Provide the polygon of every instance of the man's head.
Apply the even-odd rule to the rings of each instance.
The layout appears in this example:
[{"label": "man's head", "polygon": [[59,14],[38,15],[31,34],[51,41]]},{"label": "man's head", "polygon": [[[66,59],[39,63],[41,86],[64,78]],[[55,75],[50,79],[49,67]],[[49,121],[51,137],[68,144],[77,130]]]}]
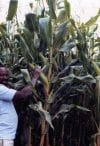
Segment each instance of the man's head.
[{"label": "man's head", "polygon": [[9,76],[9,73],[8,68],[4,67],[0,67],[0,83],[5,84],[6,84]]}]

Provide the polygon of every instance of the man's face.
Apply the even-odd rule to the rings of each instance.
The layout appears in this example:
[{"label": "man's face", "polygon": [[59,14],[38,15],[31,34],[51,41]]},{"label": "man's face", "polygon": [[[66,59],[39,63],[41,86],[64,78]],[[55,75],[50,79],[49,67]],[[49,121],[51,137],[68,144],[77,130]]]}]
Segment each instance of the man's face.
[{"label": "man's face", "polygon": [[6,84],[9,76],[9,72],[7,68],[5,67],[0,67],[0,83],[5,84]]}]

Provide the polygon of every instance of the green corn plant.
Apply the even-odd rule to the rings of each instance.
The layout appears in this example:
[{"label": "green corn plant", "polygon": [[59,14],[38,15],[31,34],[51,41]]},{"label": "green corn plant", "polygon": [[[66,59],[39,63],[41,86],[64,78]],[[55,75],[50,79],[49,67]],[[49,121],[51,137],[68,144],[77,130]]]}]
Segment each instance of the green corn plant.
[{"label": "green corn plant", "polygon": [[[99,46],[99,44],[98,44],[94,41],[93,40],[93,35],[97,28],[97,27],[91,31],[90,32],[88,31],[89,29],[88,30],[89,27],[94,25],[95,22],[96,24],[97,19],[100,15],[100,11],[98,11],[98,14],[90,19],[89,21],[84,24],[83,24],[79,27],[78,28],[73,20],[71,20],[71,24],[73,25],[76,30],[77,34],[77,47],[79,52],[80,58],[84,66],[87,70],[88,71],[95,76],[100,74],[100,69],[98,65],[94,62],[91,55],[88,55],[91,53],[88,53],[96,47],[94,46]],[[90,35],[91,33],[91,37]]]},{"label": "green corn plant", "polygon": [[[37,86],[34,88],[33,92],[36,104],[32,104],[28,106],[40,115],[40,119],[39,123],[40,125],[40,129],[39,146],[59,145],[60,146],[66,144],[66,135],[68,124],[66,127],[66,120],[67,116],[73,113],[78,114],[80,113],[87,116],[89,120],[91,119],[91,111],[88,104],[88,99],[91,98],[94,90],[92,92],[92,83],[94,86],[95,80],[94,76],[100,75],[100,69],[93,59],[92,55],[95,47],[99,47],[99,39],[95,39],[93,36],[97,28],[97,25],[91,32],[91,26],[95,23],[99,16],[100,12],[94,17],[84,24],[77,25],[71,15],[71,10],[70,3],[65,0],[63,1],[64,5],[62,8],[62,12],[57,16],[56,10],[60,2],[58,1],[47,0],[47,2],[49,9],[48,13],[44,8],[43,14],[38,16],[35,14],[29,13],[26,17],[25,23],[23,29],[18,26],[17,33],[12,40],[5,34],[7,32],[0,29],[2,39],[0,40],[1,50],[3,53],[5,46],[5,44],[11,47],[13,42],[14,61],[9,63],[14,71],[15,72],[19,67],[20,69],[29,67],[34,70],[34,67],[37,65],[41,66],[42,71],[39,78],[37,82]],[[71,55],[73,47],[78,50],[78,54],[75,62],[72,60]],[[87,130],[91,124],[89,125],[82,123],[80,123],[80,133],[79,137],[80,139],[84,138],[81,128],[85,128],[81,124],[86,125]],[[7,17],[7,21],[12,20],[15,15],[16,6],[13,14],[10,18],[10,12]],[[74,117],[70,120],[71,126],[73,128],[73,123],[80,119],[75,120],[76,116],[72,116]],[[79,75],[77,71],[77,77],[74,73],[74,68],[77,70],[79,69]],[[76,66],[77,59],[80,62],[81,66]],[[72,100],[68,101],[71,97],[75,104],[70,104]],[[81,68],[84,76],[80,76],[81,72]],[[89,72],[92,76],[85,74]],[[70,138],[71,143],[73,139],[68,135]],[[50,142],[50,135],[53,138]],[[81,97],[85,101],[83,102],[81,101]],[[74,129],[70,130],[70,135]],[[79,141],[77,141],[77,145],[80,145]],[[28,128],[32,130],[31,126]],[[61,142],[57,139],[60,138]],[[3,40],[6,43],[2,43]],[[25,63],[22,63],[24,59]],[[84,68],[86,72],[84,74]],[[92,122],[96,120],[94,118]],[[6,41],[6,36],[8,38]],[[29,135],[30,139],[32,137]],[[35,140],[33,138],[33,143]],[[70,61],[67,60],[70,58]],[[76,124],[74,127],[76,127],[77,123]],[[27,82],[30,83],[31,81]],[[58,137],[57,132],[59,135]],[[5,47],[8,48],[8,46]],[[2,52],[1,55],[2,58]],[[34,133],[37,134],[37,132]],[[86,136],[89,137],[89,135]]]}]

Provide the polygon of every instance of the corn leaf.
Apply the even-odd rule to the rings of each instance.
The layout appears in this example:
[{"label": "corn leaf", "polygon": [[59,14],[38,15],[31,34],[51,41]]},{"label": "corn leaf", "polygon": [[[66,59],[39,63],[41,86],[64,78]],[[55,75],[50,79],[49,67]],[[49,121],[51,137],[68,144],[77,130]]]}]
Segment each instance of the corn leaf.
[{"label": "corn leaf", "polygon": [[58,17],[57,18],[57,22],[61,22],[61,23],[65,21],[66,21],[66,11],[65,10],[61,10],[59,13]]},{"label": "corn leaf", "polygon": [[100,8],[96,16],[90,18],[85,24],[86,27],[90,27],[95,24],[97,20],[100,16]]},{"label": "corn leaf", "polygon": [[45,119],[46,121],[46,123],[47,121],[53,130],[54,128],[52,124],[51,117],[48,111],[44,110],[41,102],[38,103],[33,105],[32,104],[28,106],[30,107],[30,108],[36,111],[40,114],[41,118]]},{"label": "corn leaf", "polygon": [[40,33],[42,34],[40,34],[43,39],[46,40],[46,41],[49,47],[52,43],[52,30],[51,21],[50,17],[44,17],[46,18],[41,18],[39,19]]},{"label": "corn leaf", "polygon": [[18,2],[18,0],[10,0],[9,6],[8,13],[6,20],[11,21],[16,14],[17,10]]},{"label": "corn leaf", "polygon": [[59,51],[62,52],[69,52],[72,48],[76,46],[74,41],[71,39],[70,39],[66,41],[62,46]]},{"label": "corn leaf", "polygon": [[70,4],[67,0],[64,0],[64,5],[66,12],[67,17],[70,18],[71,11]]},{"label": "corn leaf", "polygon": [[55,8],[55,0],[48,0],[49,9],[50,15],[52,19],[56,19]]},{"label": "corn leaf", "polygon": [[20,35],[19,37],[20,37],[21,42],[23,46],[24,52],[23,50],[25,56],[27,53],[33,61],[34,59],[27,44],[24,38]]},{"label": "corn leaf", "polygon": [[54,47],[58,47],[62,45],[63,40],[65,36],[68,31],[69,26],[68,23],[69,22],[65,22],[57,26],[55,33],[54,42],[53,41],[54,45],[53,43]]},{"label": "corn leaf", "polygon": [[21,69],[21,71],[24,76],[25,80],[27,83],[31,83],[31,79],[29,73],[27,69]]},{"label": "corn leaf", "polygon": [[26,28],[27,28],[31,31],[29,32],[34,32],[34,31],[38,32],[38,20],[37,15],[32,13],[28,13],[26,16],[25,23]]}]

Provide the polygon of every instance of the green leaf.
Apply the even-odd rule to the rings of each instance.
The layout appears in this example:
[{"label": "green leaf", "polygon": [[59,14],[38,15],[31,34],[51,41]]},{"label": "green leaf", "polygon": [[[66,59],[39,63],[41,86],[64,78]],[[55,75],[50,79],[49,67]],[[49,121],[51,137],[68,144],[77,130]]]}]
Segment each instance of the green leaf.
[{"label": "green leaf", "polygon": [[63,23],[62,22],[66,21],[66,10],[61,10],[59,13],[58,17],[57,18],[57,22]]},{"label": "green leaf", "polygon": [[52,129],[54,129],[54,128],[51,121],[51,117],[48,111],[44,110],[41,102],[36,103],[38,104],[31,105],[33,104],[29,105],[30,108],[38,112],[42,118],[46,120],[48,122]]},{"label": "green leaf", "polygon": [[40,43],[40,41],[38,37],[37,32],[35,32],[31,33],[28,29],[24,27],[23,32],[21,35],[25,41],[26,44],[28,48],[27,47],[28,53],[29,54],[32,56],[31,58],[33,58],[33,55],[35,57],[36,56],[35,52],[36,54],[35,49],[36,48],[37,49],[39,47]]},{"label": "green leaf", "polygon": [[17,81],[17,82],[13,84],[14,89],[18,90],[24,87],[25,85],[23,80],[21,80]]},{"label": "green leaf", "polygon": [[66,22],[59,24],[56,29],[54,35],[54,40],[53,44],[54,42],[54,47],[58,47],[62,45],[63,40],[65,36],[68,31],[69,26],[68,23],[69,22]]},{"label": "green leaf", "polygon": [[18,3],[18,0],[10,0],[9,6],[8,13],[6,20],[10,21],[11,20],[12,20],[15,15],[16,15]]},{"label": "green leaf", "polygon": [[83,111],[90,112],[91,112],[88,108],[76,105],[76,108]]},{"label": "green leaf", "polygon": [[51,21],[50,17],[46,17],[44,18],[40,18],[39,21],[40,30],[40,34],[43,39],[47,41],[48,46],[50,46],[52,43],[52,30]]},{"label": "green leaf", "polygon": [[37,33],[35,31],[34,33],[34,46],[36,49],[39,48],[40,44],[40,40]]},{"label": "green leaf", "polygon": [[77,109],[87,112],[91,112],[90,111],[88,108],[80,106],[73,104],[68,105],[70,104],[62,104],[62,105],[57,113],[53,116],[53,120],[60,115],[66,113],[70,112],[71,110],[76,108]]},{"label": "green leaf", "polygon": [[56,19],[55,8],[56,7],[55,4],[55,0],[48,0],[49,9],[50,15],[52,19]]},{"label": "green leaf", "polygon": [[96,43],[95,43],[94,47],[99,47],[100,46],[100,42]]},{"label": "green leaf", "polygon": [[34,62],[34,59],[27,44],[24,38],[22,37],[24,36],[19,35],[21,42],[23,46],[24,52],[23,50],[24,54],[25,55],[29,55]]},{"label": "green leaf", "polygon": [[92,75],[89,74],[84,76],[76,76],[76,75],[72,73],[67,76],[60,79],[62,80],[66,83],[70,83],[76,80],[77,82],[81,82],[79,81],[86,83],[95,83],[95,80]]},{"label": "green leaf", "polygon": [[29,32],[34,32],[34,31],[38,32],[38,25],[39,27],[37,15],[32,13],[28,13],[26,16],[25,23],[26,28],[27,28],[31,31]]},{"label": "green leaf", "polygon": [[27,83],[31,83],[31,79],[29,73],[27,69],[21,69],[22,74],[23,73],[25,80]]},{"label": "green leaf", "polygon": [[67,0],[64,0],[64,4],[66,12],[67,17],[70,18],[71,11],[70,4]]},{"label": "green leaf", "polygon": [[86,27],[89,27],[95,24],[100,15],[100,8],[96,16],[90,18],[85,24]]},{"label": "green leaf", "polygon": [[72,48],[76,46],[74,41],[71,39],[70,39],[66,41],[60,49],[59,51],[62,52],[69,52]]},{"label": "green leaf", "polygon": [[87,35],[89,38],[92,37],[97,30],[98,29],[98,25],[97,24],[91,28],[89,26],[90,32],[88,29],[87,34]]},{"label": "green leaf", "polygon": [[68,22],[65,22],[57,26],[56,33],[55,34],[56,38],[59,38],[64,37],[65,34],[69,27]]}]

